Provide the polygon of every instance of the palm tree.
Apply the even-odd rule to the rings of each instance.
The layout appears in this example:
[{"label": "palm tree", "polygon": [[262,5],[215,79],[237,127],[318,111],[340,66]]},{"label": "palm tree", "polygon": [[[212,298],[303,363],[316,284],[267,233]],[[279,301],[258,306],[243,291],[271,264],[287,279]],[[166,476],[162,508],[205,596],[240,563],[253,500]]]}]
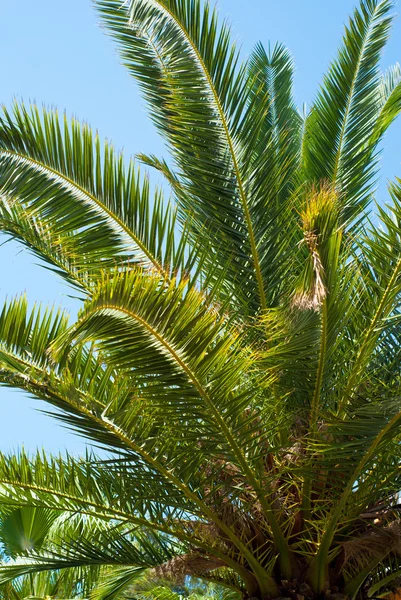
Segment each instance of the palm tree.
[{"label": "palm tree", "polygon": [[[341,46],[307,115],[301,116],[292,97],[293,62],[281,44],[268,53],[259,43],[247,61],[242,63],[227,26],[209,5],[197,0],[96,0],[102,21],[118,44],[124,63],[140,84],[152,118],[171,151],[169,161],[142,155],[138,160],[165,177],[162,190],[150,185],[137,167],[94,136],[88,126],[60,120],[55,112],[17,105],[0,118],[0,224],[2,231],[25,245],[73,287],[83,306],[75,323],[53,309],[29,308],[24,297],[7,303],[0,316],[0,381],[48,402],[57,417],[104,451],[97,457],[0,456],[0,501],[6,514],[25,509],[56,512],[62,521],[56,532],[1,565],[1,582],[48,572],[52,578],[84,569],[94,600],[115,599],[150,582],[169,581],[173,590],[190,577],[214,584],[226,594],[262,600],[284,597],[296,600],[382,595],[397,584],[401,573],[401,522],[399,518],[401,411],[400,339],[401,335],[401,180],[389,185],[389,205],[373,207],[382,137],[401,109],[401,71],[398,65],[381,74],[378,64],[391,29],[392,0],[363,0],[349,22]],[[171,202],[163,200],[163,188],[170,190]]]}]

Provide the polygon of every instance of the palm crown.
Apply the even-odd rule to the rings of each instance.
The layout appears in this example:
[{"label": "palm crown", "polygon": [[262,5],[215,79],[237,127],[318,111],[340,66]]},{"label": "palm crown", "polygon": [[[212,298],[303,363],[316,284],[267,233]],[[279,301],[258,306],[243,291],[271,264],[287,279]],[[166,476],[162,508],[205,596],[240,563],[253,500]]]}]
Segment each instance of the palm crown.
[{"label": "palm crown", "polygon": [[[73,287],[83,302],[78,320],[71,324],[63,313],[28,307],[24,298],[8,302],[0,316],[0,377],[3,384],[22,388],[57,409],[57,417],[109,453],[107,458],[0,456],[1,537],[9,544],[11,522],[26,533],[39,529],[38,543],[13,546],[1,568],[2,583],[36,577],[37,594],[86,595],[102,600],[128,594],[149,596],[149,580],[182,584],[188,576],[219,584],[220,593],[260,598],[314,598],[328,593],[379,595],[396,584],[401,573],[401,523],[398,512],[401,405],[400,396],[401,182],[389,185],[389,204],[370,217],[382,137],[401,109],[401,73],[398,65],[381,74],[378,64],[390,31],[393,7],[391,0],[363,0],[346,27],[343,43],[308,114],[300,116],[292,96],[293,60],[281,44],[268,52],[259,44],[244,64],[225,24],[208,4],[192,0],[96,0],[102,20],[118,43],[124,63],[140,84],[154,122],[170,148],[170,161],[140,155],[138,160],[163,174],[172,197],[168,204],[139,170],[77,122],[60,121],[56,113],[17,105],[0,118],[0,228],[27,246]],[[156,597],[175,593],[160,583]],[[68,581],[62,592],[53,582]]]}]

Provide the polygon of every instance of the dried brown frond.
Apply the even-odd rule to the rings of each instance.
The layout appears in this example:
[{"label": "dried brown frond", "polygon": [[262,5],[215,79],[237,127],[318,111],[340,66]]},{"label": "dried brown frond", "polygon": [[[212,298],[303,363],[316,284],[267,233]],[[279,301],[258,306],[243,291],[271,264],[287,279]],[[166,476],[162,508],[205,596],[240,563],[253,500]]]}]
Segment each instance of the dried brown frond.
[{"label": "dried brown frond", "polygon": [[152,574],[158,579],[163,579],[172,580],[177,583],[183,583],[186,576],[201,577],[209,573],[214,570],[225,566],[222,560],[212,556],[198,553],[190,553],[176,557],[153,569]]},{"label": "dried brown frond", "polygon": [[303,310],[319,310],[327,294],[325,282],[325,270],[320,251],[322,245],[338,228],[339,206],[337,193],[332,186],[324,184],[318,188],[312,187],[307,194],[304,207],[300,213],[301,224],[303,232],[303,238],[302,242],[308,250],[309,260],[302,278],[300,286],[293,298],[293,307]]},{"label": "dried brown frond", "polygon": [[366,534],[362,536],[343,543],[344,555],[344,566],[351,563],[354,568],[361,569],[368,565],[375,558],[380,559],[391,553],[401,554],[401,520],[396,520],[385,527],[373,529]]},{"label": "dried brown frond", "polygon": [[317,237],[312,231],[306,231],[304,235],[304,240],[310,252],[312,262],[313,280],[309,290],[296,293],[293,300],[294,307],[305,310],[318,310],[322,304],[327,294],[324,282],[324,269],[319,254],[317,242]]}]

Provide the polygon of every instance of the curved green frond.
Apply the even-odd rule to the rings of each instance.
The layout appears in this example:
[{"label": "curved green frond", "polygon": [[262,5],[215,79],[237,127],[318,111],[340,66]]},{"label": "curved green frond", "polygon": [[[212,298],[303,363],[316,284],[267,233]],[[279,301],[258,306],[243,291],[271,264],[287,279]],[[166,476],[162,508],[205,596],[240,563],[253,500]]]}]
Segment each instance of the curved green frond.
[{"label": "curved green frond", "polygon": [[[255,306],[266,308],[265,286],[262,270],[263,256],[259,248],[260,206],[255,206],[253,190],[255,186],[254,173],[248,158],[256,141],[255,136],[263,115],[257,117],[248,107],[249,93],[245,67],[238,67],[238,52],[230,40],[228,25],[218,25],[216,12],[196,1],[190,0],[158,1],[134,0],[124,7],[116,0],[97,2],[103,20],[120,47],[124,62],[139,82],[151,107],[152,117],[162,134],[166,137],[178,168],[181,184],[187,193],[179,199],[183,214],[189,210],[194,214],[193,229],[194,235],[207,227],[209,236],[202,241],[219,248],[226,264],[232,260],[231,278],[237,283],[237,292]],[[259,296],[258,304],[254,299],[255,291]]]},{"label": "curved green frond", "polygon": [[[138,419],[136,411],[126,416],[120,404],[128,401],[132,405],[131,397],[126,387],[121,400],[121,387],[116,386],[109,370],[103,366],[103,358],[96,361],[92,353],[88,355],[79,350],[72,359],[70,370],[61,372],[61,377],[38,374],[33,369],[26,376],[26,364],[21,362],[18,355],[15,364],[9,363],[2,380],[9,384],[26,389],[37,396],[46,400],[67,414],[60,418],[103,445],[114,450],[122,450],[137,459],[139,467],[143,474],[156,476],[156,481],[164,481],[168,489],[173,489],[173,494],[178,492],[189,511],[207,514],[209,519],[222,529],[235,546],[239,546],[247,556],[249,560],[268,582],[268,577],[255,559],[248,551],[240,539],[223,520],[208,507],[206,502],[195,493],[188,484],[187,477],[195,475],[189,468],[189,463],[182,464],[180,457],[183,451],[188,452],[188,447],[185,443],[181,449],[176,441],[174,446],[175,456],[170,455],[164,456],[159,454],[161,449],[154,445],[154,440],[146,436],[136,438],[135,431],[127,430],[127,426],[137,425],[141,433],[149,421]],[[205,433],[214,431],[224,444],[221,449],[223,456],[227,445],[236,460],[239,459],[243,468],[252,473],[251,468],[234,438],[229,426],[214,405],[208,392],[202,387],[203,383],[196,379],[190,382],[197,393],[201,393],[201,399],[212,410],[211,419],[205,419]],[[186,328],[192,323],[196,340],[201,343],[203,333],[203,343],[208,345],[214,336],[218,336],[221,324],[214,314],[206,312],[199,303],[196,311],[188,302],[180,313],[181,321],[180,326]],[[232,338],[217,340],[215,348],[211,348],[208,355],[203,357],[202,369],[205,377],[208,367],[213,376],[213,370],[220,369],[227,381],[227,386],[243,365],[234,360],[231,370],[221,363],[222,357],[225,361],[224,349],[228,349],[228,343],[232,343]],[[173,308],[177,309],[183,290],[171,283],[170,292],[164,299],[164,318],[168,318],[167,310],[170,309],[170,328],[177,316],[173,314]],[[138,290],[142,289],[145,282],[143,274],[134,272],[130,278],[125,275],[110,281],[111,290],[118,280],[122,285],[121,293],[128,293],[128,299],[133,290],[132,286],[137,279]],[[147,361],[151,359],[150,363],[155,368],[155,358],[166,369],[166,360],[151,349],[146,353],[147,338],[145,345],[140,344],[142,357],[137,376],[146,373]],[[178,399],[171,404],[174,411],[180,404],[189,419],[191,414],[182,402],[182,395],[177,396],[177,391],[172,384],[170,390],[171,400]],[[142,317],[139,321],[139,332],[145,321],[146,310],[160,310],[162,306],[156,304],[153,308],[142,306]],[[182,380],[185,389],[189,391],[186,379],[193,372],[183,368],[184,363],[181,358],[177,364],[185,372]],[[163,346],[163,338],[156,336],[153,342],[156,346],[161,342],[164,353],[171,351],[170,345]],[[156,278],[149,278],[149,282],[157,295],[160,281]],[[186,435],[191,441],[192,450],[197,444],[198,436],[192,437],[190,429]],[[204,452],[196,452],[194,458],[198,465],[203,463]],[[216,380],[215,392],[224,393],[222,381]],[[193,289],[188,292],[186,299],[190,298],[203,297]],[[253,481],[257,494],[261,494],[260,485],[253,474]],[[162,394],[163,386],[158,387],[156,378],[154,390],[156,394]],[[87,367],[87,360],[95,364],[95,379],[91,369]],[[227,393],[223,398],[228,409],[231,396]],[[174,474],[167,459],[173,459],[176,466]],[[141,295],[134,300],[140,308]],[[276,523],[276,535],[283,535]],[[169,404],[165,402],[161,404],[165,412]],[[94,303],[101,302],[101,287],[99,296]],[[191,407],[192,411],[196,406],[195,397]],[[118,413],[122,416],[122,422],[118,423]],[[96,396],[92,396],[91,387],[95,390]],[[175,296],[176,302],[166,303],[167,299],[173,301]],[[172,357],[177,360],[177,353],[173,352]],[[15,350],[10,355],[15,361]],[[104,396],[99,396],[98,385]],[[24,327],[20,327],[25,337]],[[268,513],[269,520],[275,522]],[[102,335],[102,328],[97,333]],[[232,417],[238,419],[237,413]],[[117,292],[114,301],[118,300]],[[25,326],[25,318],[21,324]],[[84,368],[82,377],[82,361]],[[105,293],[109,291],[106,286]],[[255,444],[254,437],[251,442]],[[167,445],[170,440],[166,439]]]},{"label": "curved green frond", "polygon": [[[248,479],[261,503],[278,543],[282,545],[283,561],[288,550],[287,543],[255,472],[255,467],[249,460],[257,441],[251,429],[246,437],[246,429],[241,425],[246,417],[243,412],[249,401],[246,387],[242,386],[241,376],[251,357],[236,342],[236,331],[227,329],[225,316],[220,317],[195,289],[186,292],[186,282],[179,285],[171,284],[167,287],[156,277],[146,277],[134,271],[104,281],[90,303],[86,303],[82,316],[71,330],[52,345],[55,356],[65,355],[70,344],[98,343],[98,349],[108,363],[128,374],[132,372],[135,378],[154,376],[153,384],[145,386],[142,393],[158,394],[161,400],[166,393],[166,398],[162,405],[164,412],[172,409],[172,417],[179,418],[178,425],[184,423],[188,431],[195,425],[198,439],[202,436],[205,444],[210,436],[216,441],[223,458],[235,464]],[[241,431],[241,438],[235,433]]]},{"label": "curved green frond", "polygon": [[[327,562],[327,557],[340,520],[347,503],[357,487],[360,480],[363,481],[359,484],[362,489],[366,486],[364,474],[368,467],[372,468],[382,449],[396,438],[399,444],[401,416],[399,400],[392,408],[391,413],[388,407],[386,416],[380,415],[385,424],[376,431],[372,426],[368,428],[373,439],[365,438],[359,460],[355,461],[355,466],[350,473],[345,474],[344,488],[325,524],[324,530],[317,554],[312,563],[312,577],[316,579],[316,586],[322,585],[320,581],[324,576],[324,566]],[[354,595],[370,572],[386,554],[386,553],[372,566],[367,568],[361,581],[361,572],[353,583],[350,583],[349,591]],[[367,502],[368,496],[362,499],[363,504]],[[368,473],[367,478],[373,475]],[[358,514],[361,507],[357,508]],[[357,491],[356,496],[360,497]],[[352,463],[348,466],[353,467]]]},{"label": "curved green frond", "polygon": [[[174,282],[167,286],[157,277],[145,277],[141,271],[132,271],[103,280],[91,302],[86,303],[81,317],[66,335],[59,338],[53,345],[55,356],[66,353],[67,343],[82,344],[94,342],[106,362],[133,379],[140,388],[141,396],[152,398],[154,407],[157,400],[164,412],[163,419],[171,411],[171,418],[188,427],[195,423],[200,436],[204,426],[205,444],[208,437],[212,436],[228,459],[239,464],[244,460],[238,444],[230,431],[238,429],[243,416],[243,409],[249,402],[246,387],[243,386],[242,375],[252,360],[251,351],[242,349],[238,342],[238,332],[232,327],[224,314],[220,316],[203,295],[194,289],[188,289],[185,281],[178,284]],[[234,413],[232,399],[237,396],[238,402]],[[154,382],[148,381],[151,373]],[[209,416],[205,421],[205,410]],[[249,444],[255,444],[250,437]],[[243,437],[241,443],[247,443]]]},{"label": "curved green frond", "polygon": [[136,581],[141,579],[146,572],[146,570],[139,567],[118,567],[120,568],[115,568],[110,572],[105,574],[102,578],[99,583],[91,593],[91,600],[113,600],[126,590],[135,584]]},{"label": "curved green frond", "polygon": [[80,293],[90,293],[91,281],[95,281],[100,276],[98,265],[94,262],[88,261],[84,269],[76,264],[77,262],[82,265],[82,257],[77,261],[73,255],[79,250],[78,246],[71,252],[71,243],[76,244],[72,234],[69,241],[67,237],[62,238],[50,223],[45,224],[38,222],[34,215],[17,202],[11,201],[3,196],[0,200],[0,229],[8,238],[22,243],[36,256],[47,264],[48,268],[63,278]]},{"label": "curved green frond", "polygon": [[393,203],[387,207],[388,213],[383,209],[379,209],[383,229],[378,228],[362,241],[362,260],[368,260],[364,273],[367,296],[363,310],[369,311],[361,323],[362,329],[359,333],[360,338],[349,375],[348,380],[338,407],[340,413],[354,393],[356,388],[363,380],[366,365],[371,358],[378,344],[380,337],[395,326],[399,318],[397,312],[400,300],[401,284],[401,248],[400,244],[401,226],[401,182],[399,181],[390,187]]},{"label": "curved green frond", "polygon": [[296,175],[300,160],[301,140],[301,118],[296,107],[293,95],[293,83],[294,67],[292,58],[286,48],[278,44],[268,53],[262,44],[258,44],[250,56],[248,71],[250,97],[246,127],[253,132],[249,120],[259,124],[247,158],[254,170],[253,183],[251,194],[260,242],[261,266],[264,279],[268,307],[276,306],[284,292],[283,288],[299,241],[296,213],[294,209],[295,200],[294,191],[297,184]]},{"label": "curved green frond", "polygon": [[[30,110],[16,104],[12,115],[4,109],[0,122],[0,190],[3,196],[2,213],[7,217],[9,212],[18,210],[26,212],[30,220],[52,237],[54,244],[51,255],[25,230],[27,226],[18,228],[17,238],[23,240],[46,260],[64,262],[69,259],[79,274],[114,267],[120,263],[134,263],[149,267],[166,276],[179,270],[190,271],[194,261],[185,232],[177,239],[177,220],[174,210],[163,202],[160,192],[156,192],[152,201],[149,180],[141,178],[140,173],[132,163],[125,167],[123,155],[117,155],[110,144],[102,146],[98,138],[93,136],[90,128],[75,121],[60,123],[57,113],[44,110],[41,115],[35,107]],[[7,228],[12,235],[14,226]]]},{"label": "curved green frond", "polygon": [[275,170],[272,189],[265,189],[270,198],[265,198],[266,208],[272,204],[278,207],[287,199],[289,191],[295,182],[294,178],[296,170],[299,165],[300,149],[301,117],[296,106],[293,94],[294,63],[289,51],[282,45],[278,44],[268,52],[260,42],[252,52],[249,62],[249,72],[251,100],[251,107],[256,119],[259,112],[264,111],[264,118],[259,130],[253,158],[255,167],[260,167],[260,160],[266,160],[265,153],[270,154],[268,167]]},{"label": "curved green frond", "polygon": [[320,92],[312,106],[306,127],[303,148],[305,176],[308,181],[328,181],[336,186],[343,197],[349,219],[354,218],[365,208],[370,200],[371,190],[377,167],[373,156],[375,148],[370,139],[378,118],[377,104],[381,97],[379,63],[382,51],[388,39],[392,19],[390,12],[394,3],[390,0],[363,0],[350,19],[337,60],[333,62],[323,84]]},{"label": "curved green frond", "polygon": [[381,85],[381,91],[382,97],[381,99],[379,115],[374,126],[369,143],[372,145],[379,141],[389,127],[399,115],[401,111],[401,68],[398,63],[386,71],[382,78]]},{"label": "curved green frond", "polygon": [[18,360],[17,369],[21,369],[21,375],[25,367],[28,376],[30,369],[35,370],[41,375],[45,374],[50,364],[49,358],[46,353],[52,341],[58,337],[61,333],[67,330],[68,316],[60,311],[36,309],[30,313],[28,309],[28,304],[25,296],[4,305],[0,317],[0,364],[2,371],[8,367],[14,368]]}]

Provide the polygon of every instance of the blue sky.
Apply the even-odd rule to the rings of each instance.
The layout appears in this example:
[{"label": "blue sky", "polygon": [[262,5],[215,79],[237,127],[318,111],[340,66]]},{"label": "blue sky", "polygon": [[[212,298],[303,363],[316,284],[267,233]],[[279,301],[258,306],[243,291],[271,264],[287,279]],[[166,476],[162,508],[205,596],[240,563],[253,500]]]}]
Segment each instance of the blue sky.
[{"label": "blue sky", "polygon": [[[163,145],[149,120],[135,84],[119,62],[114,46],[99,27],[97,17],[90,0],[19,0],[1,6],[0,37],[0,102],[8,105],[16,98],[56,107],[89,123],[128,155],[138,152],[163,154]],[[344,25],[355,4],[353,0],[219,0],[220,13],[232,22],[235,37],[242,45],[245,55],[259,39],[266,44],[282,41],[290,48],[296,63],[295,93],[299,105],[311,102],[324,73],[340,42]],[[43,446],[50,451],[67,450],[76,453],[84,449],[83,441],[67,432],[54,420],[39,413],[37,409],[46,407],[19,392],[0,388],[0,451],[14,450],[23,445],[30,450]],[[0,303],[8,296],[26,292],[30,300],[62,305],[74,313],[78,305],[67,296],[69,290],[49,273],[37,266],[26,251],[12,243],[0,247]],[[401,119],[386,138],[382,159],[383,173],[378,197],[381,202],[386,201],[385,181],[401,173]],[[401,59],[401,19],[397,16],[391,41],[383,58],[383,68]]]}]

